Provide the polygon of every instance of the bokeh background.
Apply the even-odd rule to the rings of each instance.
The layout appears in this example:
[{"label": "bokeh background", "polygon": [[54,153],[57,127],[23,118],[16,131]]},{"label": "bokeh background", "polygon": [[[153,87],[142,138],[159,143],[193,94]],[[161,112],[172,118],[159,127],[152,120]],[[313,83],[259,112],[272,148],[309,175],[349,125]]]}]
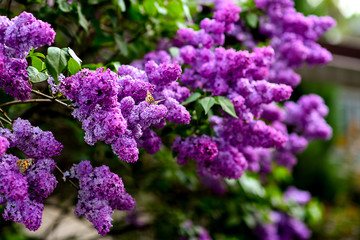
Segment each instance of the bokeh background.
[{"label": "bokeh background", "polygon": [[[295,7],[306,15],[314,14],[320,16],[329,15],[337,20],[337,26],[328,32],[321,40],[321,44],[333,53],[333,61],[325,67],[305,67],[298,71],[302,76],[302,82],[295,91],[291,99],[296,100],[303,94],[316,93],[323,97],[330,110],[327,121],[333,128],[333,138],[328,141],[316,141],[310,144],[307,150],[300,155],[292,174],[280,171],[275,176],[285,184],[291,183],[300,189],[307,190],[321,203],[313,212],[314,219],[322,218],[311,226],[313,231],[312,239],[360,239],[360,0],[296,0]],[[9,116],[26,118],[43,129],[53,131],[57,139],[64,144],[66,150],[58,160],[60,168],[67,169],[74,163],[84,159],[90,159],[98,164],[106,164],[122,177],[128,192],[137,200],[137,211],[130,214],[116,213],[113,231],[105,239],[169,239],[177,229],[179,219],[185,218],[182,212],[192,211],[192,218],[200,222],[209,217],[227,223],[219,226],[214,220],[211,227],[230,232],[244,231],[245,239],[252,239],[252,233],[247,233],[242,219],[237,215],[243,196],[238,196],[230,189],[228,194],[213,194],[201,185],[193,168],[177,166],[170,150],[163,149],[154,156],[143,153],[142,160],[130,165],[119,161],[111,152],[109,147],[100,143],[91,148],[83,142],[83,134],[79,122],[73,121],[69,112],[61,107],[48,104],[32,105],[18,105],[7,108]],[[198,23],[203,16],[211,16],[210,8],[203,7],[199,13],[198,3],[191,0],[145,1],[115,0],[111,1],[99,0],[80,1],[74,5],[72,1],[50,0],[45,2],[40,0],[0,0],[0,14],[12,17],[25,10],[31,12],[38,18],[50,23],[57,33],[54,45],[60,47],[71,47],[88,67],[106,66],[114,69],[119,64],[126,64],[136,59],[140,59],[148,52],[166,45],[178,29],[190,23]],[[7,222],[0,218],[0,239],[99,239],[96,232],[86,220],[74,217],[72,213],[72,205],[76,200],[76,194],[70,185],[62,184],[47,201],[42,226],[35,234],[26,230],[18,224]],[[0,91],[0,104],[12,100]],[[217,233],[214,239],[239,239],[238,237],[230,238]],[[170,138],[175,134],[171,129],[167,129]],[[40,89],[44,87],[40,84],[35,87]],[[229,188],[232,183],[223,183]],[[219,192],[225,187],[219,185]]]}]

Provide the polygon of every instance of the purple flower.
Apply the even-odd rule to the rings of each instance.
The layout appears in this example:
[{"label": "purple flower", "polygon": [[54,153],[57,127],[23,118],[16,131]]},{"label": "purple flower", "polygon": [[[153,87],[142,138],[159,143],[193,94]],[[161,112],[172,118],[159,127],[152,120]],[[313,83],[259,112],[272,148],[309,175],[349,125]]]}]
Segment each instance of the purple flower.
[{"label": "purple flower", "polygon": [[70,170],[70,178],[77,178],[79,181],[80,189],[78,193],[79,200],[75,209],[75,214],[78,216],[85,216],[94,226],[101,235],[106,235],[110,230],[112,220],[111,216],[115,209],[122,210],[131,210],[135,207],[135,202],[131,196],[125,192],[125,189],[121,178],[117,175],[111,172],[108,167],[104,165],[100,167],[92,168],[92,167],[89,161],[83,161],[78,164],[75,164]]},{"label": "purple flower", "polygon": [[294,201],[302,205],[306,204],[310,201],[311,197],[311,194],[307,191],[302,191],[292,186],[288,188],[284,194],[284,197],[285,201]]},{"label": "purple flower", "polygon": [[40,227],[43,208],[43,202],[53,191],[57,185],[57,181],[55,177],[51,172],[55,169],[55,162],[51,157],[59,155],[63,145],[56,141],[51,132],[43,132],[40,128],[32,126],[27,120],[23,120],[19,118],[13,122],[13,131],[6,129],[0,129],[0,139],[6,139],[9,147],[16,147],[26,155],[29,159],[21,159],[10,154],[6,154],[0,155],[0,184],[1,204],[7,203],[3,217],[7,220],[23,223],[29,230],[35,231]]},{"label": "purple flower", "polygon": [[9,141],[5,138],[0,136],[0,156],[4,154],[5,154],[6,150],[8,149],[10,145]]}]

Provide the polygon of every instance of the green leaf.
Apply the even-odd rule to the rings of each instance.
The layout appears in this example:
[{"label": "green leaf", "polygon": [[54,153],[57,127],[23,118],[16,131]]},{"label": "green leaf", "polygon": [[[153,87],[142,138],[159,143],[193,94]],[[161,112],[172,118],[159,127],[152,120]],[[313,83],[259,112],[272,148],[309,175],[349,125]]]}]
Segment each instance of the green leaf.
[{"label": "green leaf", "polygon": [[121,12],[125,12],[126,10],[126,6],[124,0],[116,0],[116,3],[119,8],[120,8]]},{"label": "green leaf", "polygon": [[181,105],[186,105],[197,100],[199,97],[200,99],[201,94],[199,93],[195,93],[193,94],[187,98],[184,102],[181,103]]},{"label": "green leaf", "polygon": [[238,180],[246,193],[259,197],[264,197],[266,192],[265,191],[260,182],[256,179],[249,177],[245,174]]},{"label": "green leaf", "polygon": [[206,97],[202,99],[201,99],[198,101],[201,105],[205,111],[205,114],[209,113],[208,112],[211,108],[216,102],[214,98],[210,97]]},{"label": "green leaf", "polygon": [[71,4],[70,4],[66,1],[58,0],[57,2],[61,11],[64,12],[69,12],[73,10],[71,9],[73,9]]},{"label": "green leaf", "polygon": [[55,47],[49,47],[47,51],[47,55],[45,61],[46,67],[51,76],[53,77],[55,81],[57,81],[59,74],[66,68],[68,61],[69,57],[68,50],[62,49]]},{"label": "green leaf", "polygon": [[81,8],[81,6],[78,2],[77,8],[79,23],[85,30],[87,33],[88,31],[88,27],[89,25],[87,20],[83,14]]},{"label": "green leaf", "polygon": [[201,119],[202,113],[204,110],[204,109],[200,103],[198,102],[197,101],[194,107],[196,112],[197,120],[199,121]]},{"label": "green leaf", "polygon": [[71,57],[80,65],[81,65],[82,60],[78,57],[74,51],[69,47],[68,48],[68,52]]},{"label": "green leaf", "polygon": [[81,66],[80,65],[75,59],[71,58],[70,58],[68,62],[68,70],[72,76],[73,75],[74,75],[81,70]]},{"label": "green leaf", "polygon": [[221,108],[227,113],[231,116],[235,118],[239,118],[238,117],[236,114],[233,103],[227,98],[222,96],[217,96],[215,98],[218,104],[220,104]]},{"label": "green leaf", "polygon": [[37,57],[33,56],[31,56],[32,66],[34,67],[39,71],[40,71],[44,68],[41,67],[43,67],[43,63],[42,60]]},{"label": "green leaf", "polygon": [[181,2],[183,2],[183,6],[182,4],[184,14],[187,19],[187,21],[191,22],[193,21],[191,16],[190,11],[188,4],[188,1],[184,0]]},{"label": "green leaf", "polygon": [[247,15],[246,13],[245,19],[247,24],[252,28],[256,28],[258,24],[259,18],[258,20],[258,15],[254,13],[248,13]]},{"label": "green leaf", "polygon": [[88,64],[81,66],[84,68],[89,68],[91,70],[95,70],[100,67],[104,67],[105,66],[101,63],[96,63],[98,64]]},{"label": "green leaf", "polygon": [[120,50],[120,51],[122,54],[122,55],[126,56],[128,55],[128,51],[127,44],[125,41],[125,39],[121,36],[117,34],[115,34],[115,41]]},{"label": "green leaf", "polygon": [[154,4],[154,0],[145,0],[142,5],[143,5],[144,9],[147,14],[151,16],[155,16],[157,11],[157,10]]},{"label": "green leaf", "polygon": [[45,55],[41,53],[37,52],[30,51],[30,52],[27,57],[39,57],[45,59]]},{"label": "green leaf", "polygon": [[162,7],[157,3],[159,2],[155,2],[154,5],[160,14],[165,15],[167,14],[167,9],[163,7]]},{"label": "green leaf", "polygon": [[171,47],[170,46],[169,51],[172,57],[180,56],[179,55],[179,48],[175,47]]},{"label": "green leaf", "polygon": [[121,65],[121,63],[117,61],[116,62],[112,62],[112,64],[114,67],[116,71],[116,73]]},{"label": "green leaf", "polygon": [[29,77],[29,81],[33,82],[31,83],[36,83],[45,81],[49,78],[48,77],[46,73],[40,72],[35,67],[31,66],[30,65],[27,69],[27,70]]}]

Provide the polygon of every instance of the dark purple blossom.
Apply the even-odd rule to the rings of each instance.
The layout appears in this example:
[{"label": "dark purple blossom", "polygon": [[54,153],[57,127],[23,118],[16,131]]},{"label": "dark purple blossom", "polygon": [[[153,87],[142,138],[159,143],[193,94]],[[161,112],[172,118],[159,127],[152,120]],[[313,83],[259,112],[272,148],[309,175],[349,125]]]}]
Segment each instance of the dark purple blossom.
[{"label": "dark purple blossom", "polygon": [[94,226],[101,235],[106,235],[110,230],[112,220],[111,216],[115,209],[120,210],[131,210],[135,207],[135,202],[131,196],[125,192],[125,189],[121,178],[117,175],[111,172],[108,167],[104,165],[100,167],[93,168],[89,161],[83,161],[78,164],[75,164],[70,170],[70,178],[78,178],[80,190],[78,192],[78,197],[79,199],[75,209],[75,214],[78,216],[85,216]]},{"label": "dark purple blossom", "polygon": [[57,185],[57,181],[55,177],[51,172],[55,169],[55,161],[50,157],[58,156],[62,149],[62,145],[56,141],[51,132],[43,132],[40,128],[32,126],[27,120],[23,120],[19,118],[13,122],[13,131],[6,129],[0,129],[0,139],[6,139],[8,142],[7,146],[12,148],[15,147],[22,151],[29,159],[21,159],[10,154],[6,154],[0,155],[0,193],[2,197],[1,203],[6,205],[3,217],[7,220],[23,223],[29,230],[35,231],[40,227],[43,208],[43,202],[53,191]]}]

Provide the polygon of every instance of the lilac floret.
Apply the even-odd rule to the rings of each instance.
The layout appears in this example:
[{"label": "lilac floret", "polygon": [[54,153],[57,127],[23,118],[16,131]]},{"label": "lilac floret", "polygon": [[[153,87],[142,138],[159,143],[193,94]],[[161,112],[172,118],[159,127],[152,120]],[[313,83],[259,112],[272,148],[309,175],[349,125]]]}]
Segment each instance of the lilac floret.
[{"label": "lilac floret", "polygon": [[307,191],[302,191],[294,187],[289,187],[284,194],[284,197],[285,201],[294,201],[298,203],[303,205],[308,203],[309,202],[311,198],[311,194]]}]

